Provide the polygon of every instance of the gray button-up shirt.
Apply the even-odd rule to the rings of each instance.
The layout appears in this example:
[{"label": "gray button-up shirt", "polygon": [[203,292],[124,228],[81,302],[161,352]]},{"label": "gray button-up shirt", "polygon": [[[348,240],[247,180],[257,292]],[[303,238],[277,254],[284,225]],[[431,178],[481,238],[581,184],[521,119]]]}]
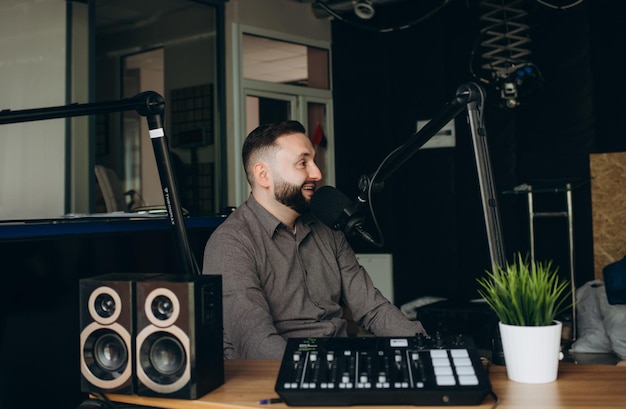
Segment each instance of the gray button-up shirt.
[{"label": "gray button-up shirt", "polygon": [[251,197],[235,211],[213,232],[206,246],[203,263],[203,274],[222,274],[223,286],[224,351],[226,359],[282,359],[287,337],[322,337],[347,336],[347,323],[343,316],[343,306],[349,308],[355,321],[364,328],[379,336],[412,336],[419,332],[425,332],[420,322],[409,320],[376,289],[366,271],[358,262],[343,233],[331,229],[308,214],[297,219],[295,234]]}]

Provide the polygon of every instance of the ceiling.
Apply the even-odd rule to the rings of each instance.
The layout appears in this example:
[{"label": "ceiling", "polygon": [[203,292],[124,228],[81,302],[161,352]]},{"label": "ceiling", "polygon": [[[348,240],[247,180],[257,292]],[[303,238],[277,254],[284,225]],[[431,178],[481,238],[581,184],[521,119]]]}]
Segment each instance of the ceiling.
[{"label": "ceiling", "polygon": [[[246,78],[279,83],[290,83],[305,80],[307,76],[306,46],[284,42],[275,41],[265,38],[253,36],[245,36],[242,47],[244,64],[243,71]],[[113,33],[143,26],[152,22],[158,17],[190,7],[203,7],[196,2],[184,0],[161,0],[139,1],[117,0],[96,0],[96,26],[99,31],[105,33]],[[150,61],[140,61],[142,55],[137,55],[134,59],[134,64],[147,66],[163,64],[162,60],[154,59],[163,54],[146,53],[144,58],[150,58]]]},{"label": "ceiling", "polygon": [[95,0],[96,26],[99,31],[112,32],[128,30],[130,27],[144,25],[149,23],[157,17],[176,11],[191,7],[196,7],[199,5],[193,1],[179,0],[152,0],[148,1],[126,0]]},{"label": "ceiling", "polygon": [[243,45],[242,49],[243,57],[243,68],[244,78],[252,79],[277,83],[292,83],[306,80],[307,76],[307,48],[306,46],[249,35],[245,35],[243,39]]}]

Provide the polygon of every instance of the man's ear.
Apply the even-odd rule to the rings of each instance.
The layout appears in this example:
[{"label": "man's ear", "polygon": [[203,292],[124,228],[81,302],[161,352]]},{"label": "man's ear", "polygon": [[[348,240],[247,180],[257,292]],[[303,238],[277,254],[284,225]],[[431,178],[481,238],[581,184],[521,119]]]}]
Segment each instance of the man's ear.
[{"label": "man's ear", "polygon": [[267,165],[263,162],[258,162],[253,166],[253,170],[256,183],[260,186],[267,188],[270,186],[270,171]]}]

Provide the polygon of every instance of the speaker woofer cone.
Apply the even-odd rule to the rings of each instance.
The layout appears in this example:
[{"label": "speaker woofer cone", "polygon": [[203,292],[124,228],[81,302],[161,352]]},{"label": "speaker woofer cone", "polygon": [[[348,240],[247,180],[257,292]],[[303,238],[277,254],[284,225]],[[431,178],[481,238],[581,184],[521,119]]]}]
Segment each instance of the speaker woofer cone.
[{"label": "speaker woofer cone", "polygon": [[122,338],[117,334],[112,333],[101,336],[95,343],[94,354],[95,360],[101,368],[113,372],[121,372],[120,369],[123,369],[128,362],[128,355]]},{"label": "speaker woofer cone", "polygon": [[83,352],[85,363],[92,374],[98,378],[106,381],[116,379],[124,374],[129,364],[129,352],[126,343],[119,334],[109,329],[99,329],[91,334],[84,343]]},{"label": "speaker woofer cone", "polygon": [[141,362],[142,368],[147,376],[157,384],[168,385],[178,381],[185,372],[187,365],[187,358],[185,349],[180,340],[168,333],[162,332],[156,332],[147,337],[140,350]]}]

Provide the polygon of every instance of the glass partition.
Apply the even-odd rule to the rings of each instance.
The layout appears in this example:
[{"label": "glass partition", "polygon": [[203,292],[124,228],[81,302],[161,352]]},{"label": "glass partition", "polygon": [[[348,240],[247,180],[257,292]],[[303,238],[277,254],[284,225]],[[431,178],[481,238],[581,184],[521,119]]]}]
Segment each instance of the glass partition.
[{"label": "glass partition", "polygon": [[[143,91],[156,91],[165,98],[165,131],[169,141],[182,204],[191,214],[208,214],[218,212],[221,206],[225,176],[222,171],[223,110],[223,50],[222,43],[223,1],[160,0],[156,1],[128,0],[96,0],[94,12],[96,24],[94,57],[95,101],[105,101],[131,97]],[[120,114],[106,114],[96,119],[97,127],[95,157],[95,164],[107,167],[116,173],[125,191],[136,191],[135,197],[127,195],[128,206],[163,206],[163,199],[159,177],[145,120],[132,112]],[[101,196],[101,189],[95,188],[95,212],[109,212]]]},{"label": "glass partition", "polygon": [[[38,1],[25,8],[20,0],[9,0],[5,8],[12,11],[0,18],[4,38],[3,59],[0,69],[3,87],[0,151],[3,172],[0,172],[0,220],[52,219],[85,214],[129,209],[140,198],[145,205],[162,206],[163,196],[146,123],[133,112],[96,114],[66,118],[21,121],[13,115],[15,111],[63,107],[73,104],[112,102],[146,91],[155,91],[165,98],[165,131],[170,140],[183,206],[195,214],[214,213],[222,207],[221,202],[226,195],[226,176],[222,169],[224,129],[224,87],[223,38],[224,0],[95,0],[87,2]],[[119,194],[133,190],[137,195],[124,197],[115,210],[105,202],[101,186],[96,183],[96,166],[100,175],[112,175]]]}]

